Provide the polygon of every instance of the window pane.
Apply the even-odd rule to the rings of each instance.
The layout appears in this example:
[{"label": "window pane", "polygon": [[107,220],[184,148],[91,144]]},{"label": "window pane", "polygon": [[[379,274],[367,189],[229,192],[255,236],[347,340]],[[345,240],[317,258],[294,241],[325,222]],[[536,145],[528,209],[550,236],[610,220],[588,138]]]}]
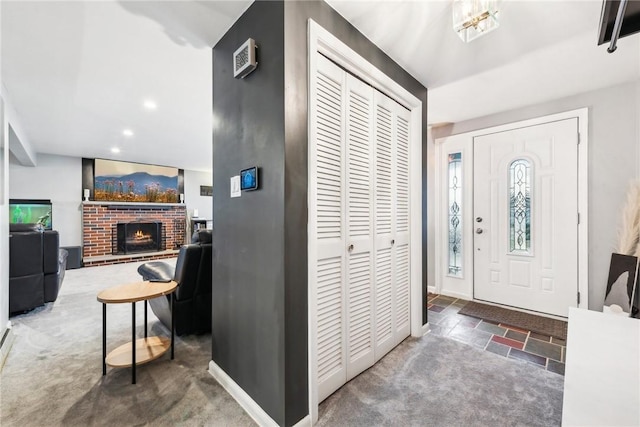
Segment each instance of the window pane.
[{"label": "window pane", "polygon": [[449,251],[448,271],[450,275],[462,277],[462,230],[463,226],[462,221],[462,166],[461,153],[450,153],[448,162],[449,190],[448,211]]},{"label": "window pane", "polygon": [[512,162],[509,169],[510,207],[510,251],[517,253],[529,253],[531,248],[531,166],[529,161],[525,159],[519,159]]}]

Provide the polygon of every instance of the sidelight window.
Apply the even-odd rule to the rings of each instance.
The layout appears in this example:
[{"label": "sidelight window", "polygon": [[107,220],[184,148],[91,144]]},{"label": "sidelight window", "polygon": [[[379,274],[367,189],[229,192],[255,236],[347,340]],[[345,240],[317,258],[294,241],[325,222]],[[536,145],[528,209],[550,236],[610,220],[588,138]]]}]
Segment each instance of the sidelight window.
[{"label": "sidelight window", "polygon": [[462,157],[460,152],[449,154],[448,165],[448,184],[449,188],[448,201],[448,225],[449,237],[448,241],[449,249],[448,273],[453,276],[462,277],[462,248],[463,244],[462,233],[463,226],[462,221]]}]

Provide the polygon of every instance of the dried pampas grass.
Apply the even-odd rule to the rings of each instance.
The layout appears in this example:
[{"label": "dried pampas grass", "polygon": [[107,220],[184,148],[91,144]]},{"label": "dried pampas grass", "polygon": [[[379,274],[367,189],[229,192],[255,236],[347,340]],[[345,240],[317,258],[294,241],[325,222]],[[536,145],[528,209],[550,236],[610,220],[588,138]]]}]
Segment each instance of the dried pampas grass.
[{"label": "dried pampas grass", "polygon": [[617,252],[626,255],[640,256],[640,182],[632,182],[629,188],[625,205],[622,212],[622,221],[618,236],[618,245]]}]

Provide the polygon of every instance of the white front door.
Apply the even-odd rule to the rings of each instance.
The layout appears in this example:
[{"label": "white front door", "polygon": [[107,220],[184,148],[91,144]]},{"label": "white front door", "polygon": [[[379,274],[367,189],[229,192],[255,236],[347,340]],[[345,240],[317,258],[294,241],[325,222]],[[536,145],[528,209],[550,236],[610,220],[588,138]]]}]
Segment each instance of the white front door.
[{"label": "white front door", "polygon": [[578,277],[578,118],[573,118],[475,137],[473,142],[474,150],[474,210],[473,221],[474,243],[474,299],[486,301],[559,316],[567,316],[569,307],[577,307]]}]

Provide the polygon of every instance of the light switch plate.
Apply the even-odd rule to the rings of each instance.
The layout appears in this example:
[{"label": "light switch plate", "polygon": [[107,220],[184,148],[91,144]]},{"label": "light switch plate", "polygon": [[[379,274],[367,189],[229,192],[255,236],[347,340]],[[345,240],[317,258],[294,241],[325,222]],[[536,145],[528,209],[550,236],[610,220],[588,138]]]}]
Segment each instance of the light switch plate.
[{"label": "light switch plate", "polygon": [[237,176],[232,176],[230,179],[230,197],[232,198],[241,197],[240,175],[235,175]]}]

